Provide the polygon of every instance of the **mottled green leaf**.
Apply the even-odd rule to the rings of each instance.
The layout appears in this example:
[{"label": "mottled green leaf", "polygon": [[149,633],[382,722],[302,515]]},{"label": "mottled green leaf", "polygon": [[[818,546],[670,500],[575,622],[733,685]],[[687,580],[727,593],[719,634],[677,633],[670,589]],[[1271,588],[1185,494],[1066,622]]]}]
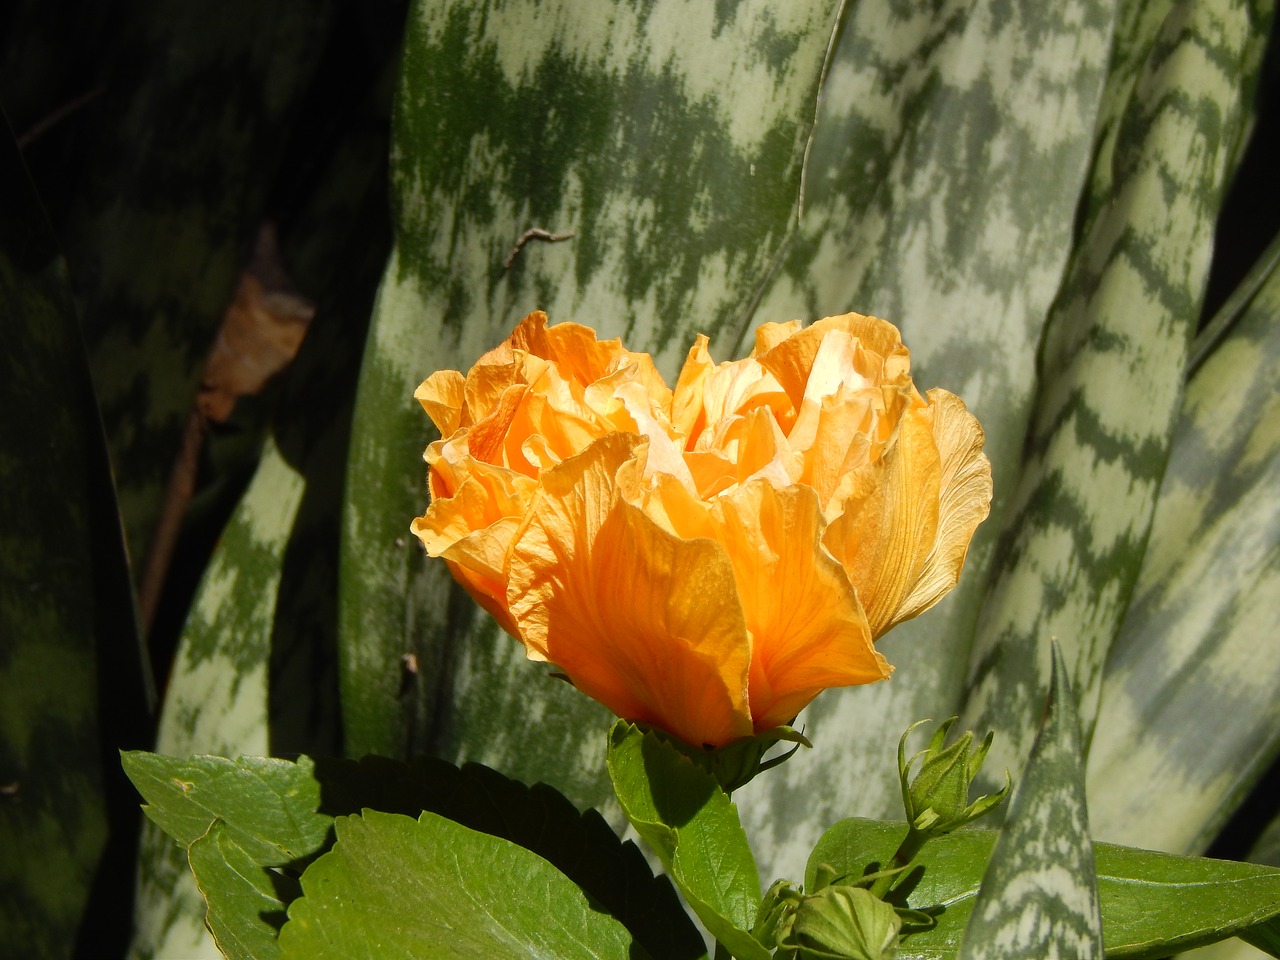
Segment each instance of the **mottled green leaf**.
[{"label": "mottled green leaf", "polygon": [[[1100,843],[1094,845],[1105,949],[1107,957],[1152,960],[1235,935],[1280,912],[1280,869],[1252,864],[1179,856]],[[957,954],[961,934],[972,912],[981,877],[997,839],[997,831],[966,829],[928,842],[912,872],[907,901],[914,909],[941,907],[936,928],[906,937],[898,956],[906,960],[952,960]],[[906,832],[905,822],[852,819],[835,824],[821,839],[811,855],[805,883],[812,887],[819,863],[828,863],[838,871],[859,874],[868,863],[886,864]]]},{"label": "mottled green leaf", "polygon": [[998,567],[976,629],[964,726],[999,730],[992,765],[1015,765],[1029,745],[1029,731],[1020,725],[1049,674],[1049,637],[1059,638],[1078,695],[1086,743],[1094,728],[1104,661],[1126,609],[1140,564],[1181,398],[1183,364],[1200,311],[1218,207],[1249,118],[1246,102],[1271,13],[1244,0],[1140,0],[1120,7],[1113,56],[1100,111],[1094,162],[1067,276],[1049,314],[1038,358],[1041,374],[1023,467],[1003,522]]},{"label": "mottled green leaf", "polygon": [[980,527],[957,590],[931,612],[890,632],[878,646],[898,670],[886,685],[824,694],[801,717],[815,750],[802,752],[767,778],[759,778],[736,795],[758,852],[782,874],[803,864],[814,835],[834,820],[855,811],[870,816],[901,816],[892,757],[901,730],[922,717],[942,718],[960,712],[964,668],[1000,522],[1016,480],[1036,379],[1036,348],[1071,249],[1080,194],[1091,162],[1097,113],[1111,48],[1115,4],[1107,0],[895,3],[890,0],[858,0],[849,11],[826,86],[806,173],[805,202],[798,235],[755,315],[758,320],[817,316],[853,310],[882,316],[901,326],[920,388],[940,386],[959,394],[983,424],[996,485],[992,516]]},{"label": "mottled green leaf", "polygon": [[86,168],[76,172],[78,189],[60,233],[82,304],[85,335],[116,472],[131,554],[141,567],[203,363],[261,219],[290,128],[312,76],[334,3],[299,0],[267,5],[237,0],[216,9],[148,2],[132,6],[93,112],[96,120],[79,146]]},{"label": "mottled green leaf", "polygon": [[[255,476],[235,512],[208,567],[188,619],[169,680],[155,749],[170,755],[263,755],[269,753],[268,683],[277,590],[280,582],[281,561],[305,487],[302,478],[269,442]],[[184,848],[170,842],[154,827],[145,829],[140,857],[138,911],[133,949],[137,954],[159,956],[217,956],[203,926],[204,906],[187,867]]]},{"label": "mottled green leaf", "polygon": [[1055,644],[1051,688],[1040,730],[1011,800],[1008,814],[988,863],[963,936],[958,960],[1097,957],[1102,953],[1103,935],[1084,790],[1083,755],[1074,699],[1065,665]]},{"label": "mottled green leaf", "polygon": [[466,828],[429,812],[417,819],[367,810],[363,815],[339,818],[335,823],[337,843],[302,875],[303,896],[293,902],[279,941],[282,957],[300,960],[348,960],[353,957],[404,958],[486,958],[520,960],[531,957],[638,960],[649,956],[618,921],[594,909],[583,892],[542,858],[515,844]]},{"label": "mottled green leaf", "polygon": [[[1280,661],[1270,640],[1275,634],[1275,598],[1280,592],[1280,516],[1274,495],[1280,483],[1280,271],[1274,269],[1279,240],[1263,260],[1264,269],[1245,283],[1257,293],[1232,309],[1237,319],[1190,379],[1133,604],[1113,648],[1103,689],[1102,712],[1089,757],[1088,780],[1094,824],[1099,836],[1182,853],[1203,849],[1280,749]],[[1153,815],[1147,798],[1161,796],[1158,815]]]},{"label": "mottled green leaf", "polygon": [[768,960],[769,951],[751,936],[761,895],[757,866],[733,803],[714,778],[669,743],[626,722],[618,720],[610,734],[608,765],[612,784],[628,821],[657,855],[707,930],[741,960]]},{"label": "mottled green leaf", "polygon": [[[265,869],[237,843],[224,823],[216,820],[205,834],[190,844],[187,853],[201,893],[208,905],[206,923],[222,954],[230,960],[272,960],[279,956],[278,932],[285,919],[285,905],[296,896],[296,882]],[[284,900],[279,889],[282,885],[290,888]]]},{"label": "mottled green leaf", "polygon": [[[545,308],[553,321],[576,320],[653,353],[669,376],[699,330],[712,334],[723,351],[736,342],[756,294],[794,221],[803,154],[820,72],[835,22],[835,6],[827,2],[706,4],[603,2],[415,3],[410,13],[392,152],[397,244],[379,295],[362,374],[348,479],[341,594],[344,717],[348,752],[401,753],[418,742],[451,759],[478,759],[526,780],[545,779],[586,805],[609,797],[599,736],[608,724],[606,711],[526,664],[522,649],[452,586],[443,564],[426,560],[407,532],[410,519],[426,509],[425,469],[418,457],[429,438],[428,421],[410,397],[418,383],[437,368],[466,368],[534,308]],[[516,241],[529,227],[575,235],[561,242],[528,241],[504,267]],[[406,680],[403,655],[411,653],[420,673]]]},{"label": "mottled green leaf", "polygon": [[[0,356],[0,582],[0,850],[0,955],[70,957],[108,838],[108,813],[118,793],[114,770],[103,772],[104,741],[143,738],[151,703],[134,620],[127,568],[103,436],[66,270],[7,124],[0,123],[0,301],[4,303]],[[115,924],[100,931],[105,949],[117,949]],[[128,870],[128,863],[108,858],[110,870]],[[122,822],[116,832],[128,836],[131,826]]]}]

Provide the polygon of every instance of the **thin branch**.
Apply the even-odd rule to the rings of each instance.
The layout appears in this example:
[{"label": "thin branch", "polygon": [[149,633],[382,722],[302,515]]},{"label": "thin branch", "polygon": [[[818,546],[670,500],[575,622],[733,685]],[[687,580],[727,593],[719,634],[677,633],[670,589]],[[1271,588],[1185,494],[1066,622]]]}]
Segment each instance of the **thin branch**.
[{"label": "thin branch", "polygon": [[73,99],[39,121],[17,138],[17,144],[20,150],[24,150],[61,121],[99,97],[105,92],[105,87],[97,87],[80,96]]},{"label": "thin branch", "polygon": [[559,242],[567,240],[575,236],[575,232],[553,233],[541,228],[530,228],[520,235],[515,244],[503,262],[504,269],[510,269],[518,255],[526,244],[532,240],[539,240],[547,242]]}]

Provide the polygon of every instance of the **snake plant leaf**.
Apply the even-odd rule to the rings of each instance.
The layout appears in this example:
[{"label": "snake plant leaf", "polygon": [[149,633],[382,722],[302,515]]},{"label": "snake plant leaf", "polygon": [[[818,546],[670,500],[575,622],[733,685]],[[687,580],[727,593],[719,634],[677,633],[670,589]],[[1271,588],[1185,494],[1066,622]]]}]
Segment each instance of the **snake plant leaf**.
[{"label": "snake plant leaf", "polygon": [[85,166],[76,172],[79,188],[59,232],[81,301],[86,342],[106,426],[131,556],[145,559],[167,479],[206,355],[276,177],[287,134],[308,89],[335,4],[293,1],[268,5],[236,0],[215,10],[160,3],[138,4],[122,27],[101,96],[92,106],[95,122],[80,147]]},{"label": "snake plant leaf", "polygon": [[[452,586],[443,564],[426,560],[406,529],[426,508],[425,469],[417,458],[429,439],[428,421],[410,398],[418,383],[437,368],[466,369],[531,310],[592,325],[605,337],[625,334],[629,348],[652,352],[669,377],[699,330],[713,335],[721,351],[731,348],[794,221],[802,162],[823,61],[836,23],[834,5],[822,2],[699,5],[562,0],[540,3],[416,2],[410,10],[394,129],[392,172],[397,241],[378,298],[362,371],[347,482],[340,602],[343,707],[347,752],[403,755],[410,743],[450,759],[476,759],[525,780],[547,780],[583,806],[610,796],[600,745],[609,716],[566,686],[531,673],[520,648]],[[569,239],[518,241],[532,228]]]},{"label": "snake plant leaf", "polygon": [[[1133,960],[1153,960],[1250,931],[1272,920],[1280,909],[1280,870],[1262,865],[1175,855],[1098,843],[1094,848],[1106,957]],[[928,842],[913,870],[907,904],[915,909],[938,908],[935,928],[906,936],[897,956],[909,960],[952,960],[957,957],[961,933],[972,914],[983,870],[998,839],[996,830],[965,829]],[[874,821],[855,818],[838,822],[827,831],[812,852],[806,872],[806,885],[812,887],[817,878],[819,864],[828,864],[839,874],[860,874],[868,864],[887,864],[907,830],[905,821]]]},{"label": "snake plant leaf", "polygon": [[[356,369],[374,289],[389,247],[384,187],[389,85],[377,77],[390,71],[374,57],[367,66],[343,56],[322,71],[339,74],[352,104],[341,128],[300,129],[288,161],[306,158],[306,190],[280,232],[285,263],[296,281],[321,307],[298,356],[279,386],[260,402],[262,420],[269,420],[271,435],[261,462],[213,557],[210,575],[198,587],[178,661],[196,645],[215,646],[226,652],[239,643],[253,648],[239,677],[236,664],[221,660],[219,682],[209,684],[177,667],[170,685],[170,703],[178,704],[161,737],[174,753],[337,752],[339,742],[336,667],[336,584],[340,504]],[[213,947],[202,931],[204,906],[197,898],[179,850],[152,833],[142,858],[142,874],[165,891],[180,882],[182,908],[157,892],[144,927],[182,922],[191,942]],[[237,703],[228,703],[228,685],[252,693]],[[380,40],[383,62],[395,61],[392,42]],[[228,709],[241,720],[227,722]],[[260,514],[270,522],[259,528]]]},{"label": "snake plant leaf", "polygon": [[[139,740],[149,721],[149,686],[134,621],[128,573],[105,444],[66,270],[7,123],[0,125],[0,194],[5,212],[0,227],[0,299],[6,305],[0,371],[0,521],[0,811],[0,955],[70,957],[108,839],[108,815],[117,793],[115,778],[104,767],[104,740]],[[108,870],[127,869],[127,865],[108,862]],[[100,927],[104,941],[115,933]]]},{"label": "snake plant leaf", "polygon": [[[982,4],[962,12],[939,4],[927,30],[888,4],[856,4],[828,83],[807,177],[805,218],[815,233],[815,262],[788,269],[777,285],[818,286],[819,313],[842,302],[901,322],[918,378],[960,392],[983,423],[998,490],[992,518],[980,529],[956,594],[920,620],[900,626],[881,643],[885,653],[899,668],[898,677],[879,688],[827,694],[803,718],[818,748],[741,792],[744,820],[754,835],[762,830],[787,861],[799,856],[820,826],[852,808],[891,816],[899,802],[889,760],[898,732],[916,718],[958,710],[961,678],[955,662],[966,655],[1004,497],[1016,474],[1034,381],[1034,350],[1069,251],[1074,213],[1092,147],[1092,131],[1109,49],[1111,4],[1020,5],[1015,16]],[[842,789],[821,792],[802,788],[818,775],[817,763]],[[780,821],[770,812],[783,801],[793,810],[797,799],[812,811]],[[859,737],[833,745],[823,731],[857,729]],[[966,145],[964,164],[956,164],[956,144]]]},{"label": "snake plant leaf", "polygon": [[1048,318],[1038,360],[1042,376],[1028,433],[1025,462],[1003,524],[996,572],[977,625],[963,724],[1000,730],[990,766],[1016,766],[1031,736],[1020,723],[1049,673],[1048,637],[1059,638],[1081,705],[1081,725],[1087,743],[1095,726],[1104,661],[1128,604],[1139,569],[1180,403],[1184,365],[1203,297],[1216,213],[1249,121],[1247,101],[1271,12],[1244,0],[1145,1],[1122,5],[1112,65],[1103,97],[1094,165],[1067,275]]},{"label": "snake plant leaf", "polygon": [[[184,631],[169,681],[157,736],[157,751],[175,756],[195,754],[264,755],[269,752],[268,683],[276,599],[280,581],[281,562],[305,488],[304,480],[272,444],[268,444],[255,476],[235,512],[208,567]],[[185,849],[166,839],[157,828],[149,828],[143,834],[134,952],[140,955],[217,957],[204,926],[204,905],[187,866]]]},{"label": "snake plant leaf", "polygon": [[879,645],[898,672],[887,684],[824,694],[800,718],[816,747],[736,793],[745,824],[761,850],[774,849],[778,873],[797,872],[818,832],[852,810],[872,816],[901,815],[892,759],[900,732],[921,717],[941,718],[958,713],[973,625],[990,570],[992,547],[1017,474],[1036,377],[1035,349],[1070,253],[1079,198],[1091,162],[1097,113],[1110,55],[1115,5],[1107,0],[1073,0],[1067,3],[935,2],[907,7],[887,0],[858,0],[850,9],[827,80],[809,157],[799,234],[755,314],[761,320],[792,316],[818,317],[851,309],[885,317],[900,325],[912,354],[913,376],[922,387],[941,386],[960,395],[983,424],[995,482],[992,516],[979,528],[957,590],[926,615],[895,628]]},{"label": "snake plant leaf", "polygon": [[[1280,390],[1274,373],[1280,358],[1280,271],[1275,268],[1278,239],[1246,286],[1257,290],[1190,380],[1153,523],[1151,539],[1130,611],[1113,648],[1103,689],[1102,712],[1088,761],[1088,781],[1097,835],[1180,853],[1203,849],[1280,750],[1280,668],[1271,639],[1275,634],[1275,597],[1280,590],[1280,518],[1276,514],[1274,492],[1280,482]],[[1157,815],[1149,808],[1150,797],[1160,797]]]},{"label": "snake plant leaf", "polygon": [[1103,936],[1094,859],[1086,807],[1081,742],[1073,695],[1062,656],[1055,644],[1052,684],[1040,730],[1010,803],[1009,811],[989,860],[962,939],[958,960],[1040,957],[1099,957],[1103,952]]},{"label": "snake plant leaf", "polygon": [[535,955],[568,960],[646,960],[649,956],[619,921],[595,908],[579,888],[544,859],[509,841],[472,830],[427,811],[417,819],[370,810],[360,815],[336,819],[337,842],[302,875],[303,896],[293,902],[279,939],[280,957],[313,960],[341,960],[362,956],[472,960],[478,957],[519,960]]}]

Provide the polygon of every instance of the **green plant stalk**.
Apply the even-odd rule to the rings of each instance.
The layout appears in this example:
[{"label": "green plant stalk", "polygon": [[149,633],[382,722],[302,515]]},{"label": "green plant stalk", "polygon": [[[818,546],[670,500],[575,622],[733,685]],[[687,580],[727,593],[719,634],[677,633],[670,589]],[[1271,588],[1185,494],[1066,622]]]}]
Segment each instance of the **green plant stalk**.
[{"label": "green plant stalk", "polygon": [[907,834],[893,855],[892,862],[873,883],[869,889],[872,894],[882,900],[886,899],[894,884],[916,858],[926,842],[930,838],[927,831],[921,831],[910,825]]}]

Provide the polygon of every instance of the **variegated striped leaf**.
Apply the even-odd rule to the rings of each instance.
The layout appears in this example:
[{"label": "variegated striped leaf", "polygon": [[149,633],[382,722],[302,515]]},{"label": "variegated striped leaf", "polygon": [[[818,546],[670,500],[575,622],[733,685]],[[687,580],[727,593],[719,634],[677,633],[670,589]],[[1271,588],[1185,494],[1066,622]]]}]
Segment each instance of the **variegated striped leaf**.
[{"label": "variegated striped leaf", "polygon": [[963,936],[957,960],[980,960],[1100,957],[1104,948],[1097,882],[1085,800],[1082,745],[1074,699],[1066,667],[1055,644],[1049,700],[1030,757],[1010,801],[1008,815],[988,863]]},{"label": "variegated striped leaf", "polygon": [[1102,705],[1087,768],[1095,828],[1102,838],[1178,852],[1202,851],[1280,749],[1280,660],[1276,646],[1276,598],[1280,593],[1280,518],[1274,495],[1280,484],[1280,386],[1275,375],[1280,359],[1280,243],[1278,239],[1246,286],[1257,290],[1248,302],[1228,310],[1239,317],[1190,379],[1157,509],[1146,558],[1130,610],[1114,646],[1102,690]]},{"label": "variegated striped leaf", "polygon": [[[109,809],[118,797],[111,745],[118,740],[144,737],[150,711],[109,464],[66,269],[7,124],[0,118],[0,301],[4,306],[0,377],[0,578],[0,876],[0,956],[71,957],[111,829],[129,833],[129,825],[109,823]],[[125,871],[129,864],[107,860],[107,871]],[[99,929],[107,951],[115,929]]]},{"label": "variegated striped leaf", "polygon": [[986,581],[994,535],[1017,473],[1035,379],[1035,348],[1070,251],[1076,210],[1092,152],[1094,127],[1109,54],[1114,6],[1109,0],[1074,0],[1070,3],[936,2],[911,7],[881,0],[853,3],[829,77],[807,169],[801,230],[756,314],[760,320],[856,311],[881,315],[902,326],[921,387],[942,386],[962,396],[983,424],[997,491],[992,516],[979,530],[958,589],[936,609],[892,631],[880,647],[899,670],[886,685],[825,694],[802,717],[816,746],[738,793],[751,835],[767,837],[784,863],[799,865],[822,828],[850,812],[881,817],[902,816],[892,758],[901,730],[924,716],[940,719],[958,711],[974,621]]},{"label": "variegated striped leaf", "polygon": [[[356,363],[372,296],[387,250],[382,174],[386,135],[375,121],[387,98],[371,89],[368,101],[331,155],[313,158],[313,191],[282,238],[284,258],[298,284],[321,305],[300,353],[275,397],[274,440],[211,565],[220,576],[206,579],[194,602],[201,619],[191,618],[187,635],[198,630],[202,644],[224,644],[223,653],[246,639],[242,627],[251,622],[253,654],[244,662],[252,697],[229,704],[227,687],[236,683],[236,664],[224,659],[216,684],[177,683],[170,688],[187,735],[171,717],[164,737],[175,752],[337,752],[339,738],[336,681],[336,591],[339,512]],[[203,932],[204,905],[187,884],[182,902],[154,901],[144,927],[148,941],[212,945]],[[173,877],[190,877],[180,851],[152,836],[142,856],[142,874],[167,890]],[[245,706],[241,728],[220,736],[228,709],[236,711]],[[273,525],[259,529],[255,518],[262,513]],[[370,78],[355,76],[349,82],[371,86]],[[160,928],[177,925],[167,940]],[[231,577],[237,582],[230,592],[223,588]]]},{"label": "variegated striped leaf", "polygon": [[[607,2],[416,2],[410,13],[392,152],[398,241],[381,289],[366,350],[348,475],[341,603],[344,717],[349,753],[433,748],[448,759],[479,759],[523,780],[547,779],[580,804],[597,804],[609,795],[603,759],[605,711],[526,664],[521,649],[451,585],[443,564],[426,560],[408,534],[409,520],[426,508],[425,469],[418,458],[429,438],[428,421],[410,398],[417,383],[438,368],[466,368],[534,308],[595,327],[604,336],[626,335],[629,348],[651,351],[669,376],[699,330],[713,335],[722,352],[731,348],[794,221],[802,160],[823,60],[837,19],[829,2],[708,4]],[[560,242],[516,241],[530,227],[573,236]]]},{"label": "variegated striped leaf", "polygon": [[1087,741],[1094,727],[1104,660],[1126,608],[1142,557],[1181,393],[1183,366],[1202,300],[1215,216],[1249,115],[1243,97],[1251,87],[1268,16],[1246,0],[1150,0],[1121,7],[1114,55],[1102,106],[1094,168],[1068,275],[1049,316],[1039,358],[1041,376],[1023,470],[1004,520],[997,570],[977,626],[964,725],[1001,731],[990,765],[1016,766],[1031,738],[1022,722],[1049,672],[1049,639],[1059,639],[1080,699],[1082,728]]},{"label": "variegated striped leaf", "polygon": [[[192,754],[265,755],[269,753],[268,682],[276,603],[283,556],[305,488],[303,479],[282,457],[274,444],[268,444],[255,477],[228,525],[192,607],[169,682],[156,745],[157,752],[180,757]],[[204,925],[205,907],[188,866],[185,849],[173,843],[152,825],[147,825],[141,851],[134,957],[219,957]]]},{"label": "variegated striped leaf", "polygon": [[85,336],[116,473],[129,546],[140,576],[166,483],[205,358],[275,180],[288,131],[306,93],[335,4],[297,0],[271,4],[234,0],[216,9],[166,4],[138,6],[123,29],[102,97],[92,105],[95,135],[80,147],[85,160],[84,185],[59,233],[82,301]]}]

